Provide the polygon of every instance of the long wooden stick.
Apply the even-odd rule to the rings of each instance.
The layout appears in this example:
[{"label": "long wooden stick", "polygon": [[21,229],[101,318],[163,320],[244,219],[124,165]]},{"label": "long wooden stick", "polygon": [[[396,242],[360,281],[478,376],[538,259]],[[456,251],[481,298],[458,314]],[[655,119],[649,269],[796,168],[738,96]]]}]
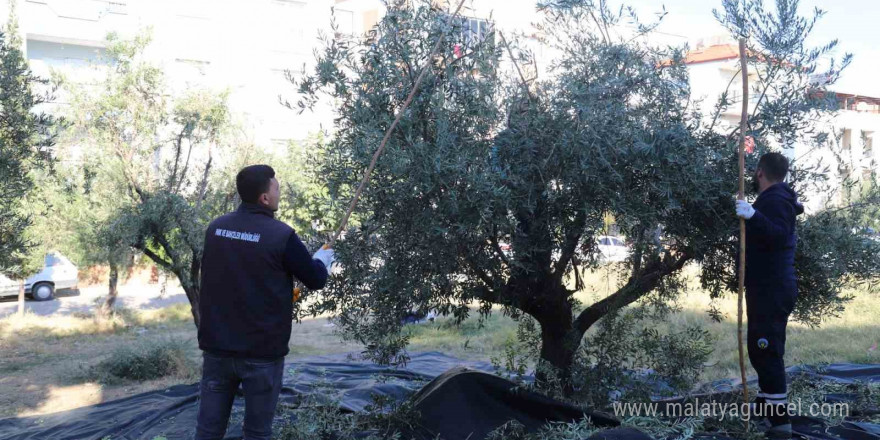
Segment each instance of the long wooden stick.
[{"label": "long wooden stick", "polygon": [[[433,58],[436,54],[441,46],[446,32],[445,29],[438,39],[429,55],[406,100],[399,110],[391,126],[387,129],[378,149],[375,152],[369,166],[364,173],[362,179],[340,224],[337,230],[326,247],[332,246],[344,230],[355,207],[364,189],[369,182],[371,174],[375,167],[378,159],[384,150],[389,139],[393,131],[399,123],[405,111],[413,100],[423,79],[431,69],[431,65]],[[449,17],[446,24],[446,28],[450,27],[454,18],[459,12],[466,0],[461,0],[454,12]]]},{"label": "long wooden stick", "polygon": [[503,33],[499,29],[499,35],[503,43],[520,78],[522,82],[522,84],[531,99],[532,95],[528,83],[511,49]]},{"label": "long wooden stick", "polygon": [[[743,391],[743,400],[746,408],[749,404],[749,396],[744,358],[743,339],[743,301],[746,264],[746,232],[745,219],[740,218],[740,246],[738,284],[737,332],[739,360]],[[744,168],[745,164],[744,155],[748,117],[748,74],[746,48],[746,41],[743,37],[739,41],[742,82],[742,109],[739,138],[739,188],[738,199],[744,200],[745,185],[744,180]],[[749,428],[749,418],[744,418],[746,432]]]}]

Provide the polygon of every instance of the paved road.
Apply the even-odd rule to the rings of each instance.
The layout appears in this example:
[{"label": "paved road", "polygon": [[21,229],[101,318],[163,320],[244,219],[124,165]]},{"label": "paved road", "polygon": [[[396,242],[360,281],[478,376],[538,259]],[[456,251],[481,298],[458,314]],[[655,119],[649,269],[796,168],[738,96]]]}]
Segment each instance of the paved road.
[{"label": "paved road", "polygon": [[[61,316],[76,313],[86,313],[94,311],[95,307],[100,304],[107,292],[107,286],[91,286],[80,289],[79,295],[70,295],[60,296],[50,301],[41,302],[27,300],[25,304],[27,312],[43,316]],[[154,309],[166,307],[173,304],[188,302],[181,287],[168,285],[166,295],[160,296],[160,285],[130,284],[119,287],[118,305],[128,308],[137,309]],[[0,318],[16,313],[18,309],[17,297],[0,298]]]}]

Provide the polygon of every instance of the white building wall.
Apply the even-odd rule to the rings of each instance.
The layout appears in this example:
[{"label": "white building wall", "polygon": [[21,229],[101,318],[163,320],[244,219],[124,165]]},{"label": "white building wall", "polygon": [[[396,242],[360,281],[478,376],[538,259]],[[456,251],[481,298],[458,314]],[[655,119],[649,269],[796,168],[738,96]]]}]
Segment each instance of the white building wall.
[{"label": "white building wall", "polygon": [[[283,77],[286,69],[297,72],[314,65],[313,50],[319,45],[318,34],[330,32],[331,8],[336,7],[337,15],[344,24],[339,31],[354,31],[356,22],[355,12],[335,5],[335,0],[16,0],[19,23],[26,53],[35,73],[48,78],[51,69],[56,69],[75,82],[88,83],[100,80],[101,72],[93,66],[106,65],[105,38],[110,31],[129,39],[145,29],[151,29],[153,41],[145,55],[165,69],[171,86],[178,91],[199,87],[230,92],[230,107],[241,119],[256,144],[262,146],[283,145],[290,140],[301,140],[333,120],[328,106],[319,106],[316,112],[305,112],[300,115],[279,104],[279,95],[295,100],[294,87]],[[0,0],[0,11],[8,16],[9,0]],[[64,96],[59,96],[58,104],[65,104]]]},{"label": "white building wall", "polygon": [[[151,29],[152,42],[146,55],[165,70],[171,86],[178,91],[199,87],[229,91],[230,108],[241,118],[246,133],[261,147],[284,146],[289,140],[302,140],[321,129],[332,129],[332,110],[326,101],[313,110],[299,114],[282,106],[278,98],[296,101],[294,86],[283,77],[287,69],[298,75],[314,67],[314,50],[321,47],[319,35],[331,36],[331,19],[335,19],[339,33],[363,34],[385,15],[386,8],[381,0],[17,0],[17,13],[25,51],[35,73],[47,78],[53,69],[80,83],[97,83],[103,77],[100,67],[106,65],[105,38],[110,31],[129,39],[146,29]],[[503,0],[467,1],[461,15],[489,20],[511,39],[517,34],[527,35],[523,44],[537,54],[539,72],[546,70],[550,57],[547,49],[528,36],[533,35],[531,21],[536,18],[534,5],[527,2],[507,2]],[[7,17],[10,0],[0,0],[0,14]],[[56,105],[66,105],[66,97],[56,93]]]}]

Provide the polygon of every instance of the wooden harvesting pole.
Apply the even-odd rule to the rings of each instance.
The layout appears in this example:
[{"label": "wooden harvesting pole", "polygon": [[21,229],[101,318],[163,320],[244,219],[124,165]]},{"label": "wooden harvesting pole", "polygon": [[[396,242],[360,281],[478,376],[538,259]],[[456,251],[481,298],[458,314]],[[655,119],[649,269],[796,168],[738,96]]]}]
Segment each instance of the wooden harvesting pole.
[{"label": "wooden harvesting pole", "polygon": [[[746,232],[745,219],[740,217],[739,221],[740,231],[740,246],[738,280],[737,338],[738,342],[739,365],[741,374],[743,393],[743,401],[746,408],[749,404],[749,395],[747,383],[743,342],[743,303],[746,261]],[[745,200],[744,168],[745,164],[744,155],[748,117],[748,73],[746,49],[746,38],[740,38],[739,42],[742,82],[742,109],[739,133],[738,157],[739,161],[739,185],[738,200]],[[746,432],[749,428],[749,418],[744,418]]]}]

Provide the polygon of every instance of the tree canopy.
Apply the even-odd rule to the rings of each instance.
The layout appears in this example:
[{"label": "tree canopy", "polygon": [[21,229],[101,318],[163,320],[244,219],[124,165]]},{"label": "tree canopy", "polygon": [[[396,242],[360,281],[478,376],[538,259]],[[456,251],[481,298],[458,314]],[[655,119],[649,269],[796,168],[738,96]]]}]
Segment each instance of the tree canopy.
[{"label": "tree canopy", "polygon": [[[318,56],[316,71],[297,81],[304,110],[326,94],[337,103],[336,130],[321,150],[325,160],[315,167],[327,180],[331,198],[347,199],[409,91],[422,64],[432,69],[390,140],[357,209],[361,220],[336,246],[342,268],[309,311],[337,313],[345,335],[365,343],[368,355],[385,362],[401,360],[408,339],[401,318],[412,311],[436,310],[463,321],[475,303],[483,315],[496,306],[515,318],[528,316],[540,323],[541,359],[567,376],[586,330],[605,316],[636,302],[663,305],[682,291],[681,273],[686,264],[698,263],[702,284],[715,296],[723,295],[733,283],[737,223],[732,202],[737,187],[736,134],[720,132],[715,122],[732,101],[726,93],[711,112],[702,112],[692,98],[683,48],[655,47],[649,37],[653,24],[641,24],[631,9],[612,10],[605,1],[540,1],[540,39],[557,53],[544,78],[522,78],[510,64],[502,39],[493,31],[486,38],[458,40],[464,30],[446,28],[446,13],[427,2],[392,3],[382,21],[366,38],[331,38]],[[807,80],[834,45],[808,49],[803,42],[813,22],[797,15],[797,1],[779,0],[777,11],[766,12],[755,2],[723,1],[719,21],[749,38],[750,62],[763,78],[756,87],[761,97],[751,116],[748,134],[756,139],[757,151],[747,162],[753,168],[760,153],[804,142],[821,149],[827,141],[812,124],[814,114],[830,111],[834,97],[824,89],[839,73],[840,63],[827,68],[828,84],[815,85]],[[798,265],[802,293],[795,316],[814,323],[841,304],[840,283],[848,276],[864,279],[878,273],[877,244],[857,234],[834,242],[848,229],[831,211],[801,220]],[[623,266],[628,275],[616,291],[592,304],[580,304],[573,294],[583,287],[582,272],[600,265],[597,237],[605,234],[608,215],[613,217],[633,249]],[[804,167],[791,182],[796,188],[821,176]],[[517,64],[531,64],[530,54],[512,42]],[[426,59],[436,39],[443,39],[440,57]],[[827,268],[831,248],[843,263]]]},{"label": "tree canopy", "polygon": [[108,36],[108,64],[105,77],[96,90],[71,82],[65,84],[72,101],[68,116],[72,130],[65,139],[69,154],[78,157],[71,169],[69,184],[75,187],[84,204],[80,221],[93,223],[92,230],[80,231],[89,262],[121,265],[129,248],[136,250],[178,278],[192,306],[194,320],[198,326],[198,309],[200,265],[205,226],[221,209],[223,198],[213,192],[217,150],[223,147],[231,125],[225,93],[201,89],[172,90],[162,70],[143,55],[150,40],[149,33],[142,33],[133,40],[122,39],[113,33]]},{"label": "tree canopy", "polygon": [[33,223],[33,216],[41,214],[39,201],[28,202],[28,197],[33,195],[34,173],[51,165],[52,159],[51,150],[60,121],[45,112],[42,105],[51,101],[51,91],[46,80],[38,78],[31,72],[21,49],[22,43],[19,37],[15,12],[13,7],[7,27],[0,29],[0,273],[15,278],[23,278],[38,270],[43,262],[43,255],[36,251],[42,247],[30,237],[30,227]]}]

